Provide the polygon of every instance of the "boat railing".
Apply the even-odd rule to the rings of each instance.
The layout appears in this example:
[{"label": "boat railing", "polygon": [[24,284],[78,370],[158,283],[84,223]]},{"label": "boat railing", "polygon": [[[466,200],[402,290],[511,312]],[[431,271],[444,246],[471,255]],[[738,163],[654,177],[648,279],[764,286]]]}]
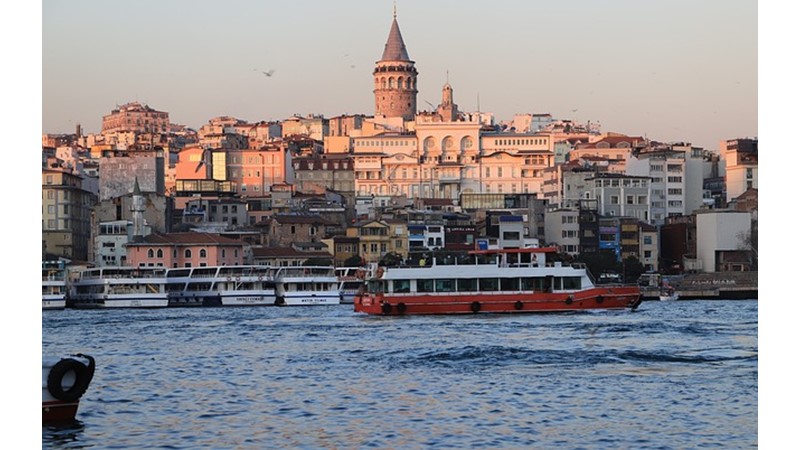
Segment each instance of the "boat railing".
[{"label": "boat railing", "polygon": [[66,280],[66,276],[65,272],[61,271],[50,271],[47,273],[43,273],[42,281],[62,281]]}]

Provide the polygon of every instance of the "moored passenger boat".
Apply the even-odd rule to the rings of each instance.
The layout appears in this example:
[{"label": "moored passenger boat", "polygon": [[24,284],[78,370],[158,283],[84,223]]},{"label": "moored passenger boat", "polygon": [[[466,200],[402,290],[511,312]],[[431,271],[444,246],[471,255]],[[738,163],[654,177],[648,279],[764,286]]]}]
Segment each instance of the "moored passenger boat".
[{"label": "moored passenger boat", "polygon": [[42,261],[42,310],[63,309],[66,307],[66,300],[68,287],[66,274],[67,270],[64,261]]},{"label": "moored passenger boat", "polygon": [[341,294],[339,288],[339,281],[333,267],[321,266],[295,266],[293,267],[279,267],[276,276],[276,304],[290,306],[313,305],[337,305],[341,303]]},{"label": "moored passenger boat", "polygon": [[366,292],[356,297],[354,308],[356,312],[378,315],[561,312],[598,309],[612,310],[636,309],[641,302],[640,288],[635,285],[609,285],[595,286],[585,267],[546,262],[546,254],[555,252],[556,248],[525,248],[521,249],[481,250],[469,252],[475,262],[468,264],[440,265],[401,267],[380,267],[373,278],[369,280]]},{"label": "moored passenger boat", "polygon": [[69,297],[69,303],[76,308],[145,308],[168,307],[168,299],[166,289],[166,269],[158,267],[101,267],[86,269],[79,272],[76,279],[72,281]]},{"label": "moored passenger boat", "polygon": [[167,288],[170,306],[259,306],[275,304],[276,294],[274,275],[275,270],[267,266],[209,266],[167,269]]}]

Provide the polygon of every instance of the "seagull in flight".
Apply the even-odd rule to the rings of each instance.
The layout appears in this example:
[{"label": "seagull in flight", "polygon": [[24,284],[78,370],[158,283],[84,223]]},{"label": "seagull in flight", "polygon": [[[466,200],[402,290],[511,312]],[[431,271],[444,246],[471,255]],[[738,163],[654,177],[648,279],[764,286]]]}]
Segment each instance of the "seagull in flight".
[{"label": "seagull in flight", "polygon": [[274,71],[275,70],[270,70],[267,72],[262,71],[262,72],[265,76],[270,77],[273,75]]}]

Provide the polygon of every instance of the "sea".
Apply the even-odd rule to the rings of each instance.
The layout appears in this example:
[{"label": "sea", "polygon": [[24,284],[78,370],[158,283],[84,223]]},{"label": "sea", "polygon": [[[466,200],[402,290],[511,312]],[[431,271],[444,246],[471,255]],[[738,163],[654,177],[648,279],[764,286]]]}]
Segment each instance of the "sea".
[{"label": "sea", "polygon": [[96,357],[96,373],[72,424],[42,427],[42,449],[465,449],[739,449],[758,448],[758,304],[756,300],[670,302],[646,301],[635,311],[491,315],[373,317],[354,312],[352,305],[287,307],[171,308],[144,310],[66,310],[42,312],[42,356],[62,356],[81,352]]}]

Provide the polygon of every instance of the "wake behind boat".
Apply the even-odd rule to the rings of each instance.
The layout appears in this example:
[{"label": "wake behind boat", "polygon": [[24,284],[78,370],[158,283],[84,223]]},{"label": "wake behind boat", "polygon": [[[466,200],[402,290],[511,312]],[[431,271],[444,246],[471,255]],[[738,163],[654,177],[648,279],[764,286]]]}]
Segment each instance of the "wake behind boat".
[{"label": "wake behind boat", "polygon": [[480,250],[469,252],[475,263],[469,264],[439,265],[434,261],[431,267],[380,267],[368,284],[367,292],[356,297],[354,311],[377,315],[509,313],[573,311],[596,309],[613,310],[636,309],[642,301],[639,287],[635,285],[611,285],[595,286],[584,265],[567,266],[558,262],[546,264],[546,254],[555,252],[556,248],[525,248],[520,249]]}]

